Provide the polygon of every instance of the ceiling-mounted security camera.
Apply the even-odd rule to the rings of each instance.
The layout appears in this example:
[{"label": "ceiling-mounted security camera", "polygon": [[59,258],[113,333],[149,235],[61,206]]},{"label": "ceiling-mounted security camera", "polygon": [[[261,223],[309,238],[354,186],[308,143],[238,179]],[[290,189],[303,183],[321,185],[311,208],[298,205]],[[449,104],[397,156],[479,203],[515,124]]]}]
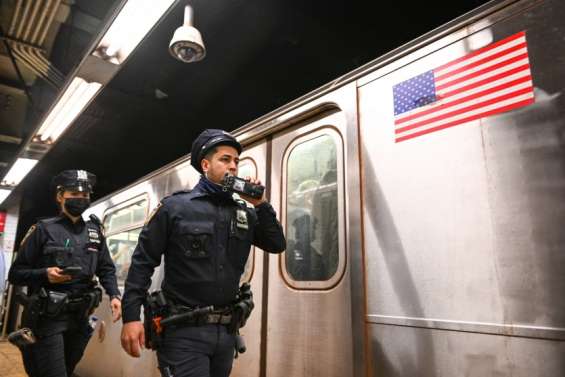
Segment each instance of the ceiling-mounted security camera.
[{"label": "ceiling-mounted security camera", "polygon": [[188,4],[185,8],[184,19],[184,24],[176,30],[170,43],[169,48],[170,53],[177,59],[186,63],[195,62],[201,60],[205,57],[206,52],[200,32],[193,26],[193,10]]}]

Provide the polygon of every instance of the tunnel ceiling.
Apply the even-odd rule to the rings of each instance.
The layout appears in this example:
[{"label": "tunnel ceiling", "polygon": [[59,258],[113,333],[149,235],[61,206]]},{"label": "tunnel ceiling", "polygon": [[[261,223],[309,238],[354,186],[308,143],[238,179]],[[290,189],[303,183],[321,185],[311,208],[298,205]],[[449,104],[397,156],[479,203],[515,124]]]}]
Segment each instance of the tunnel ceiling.
[{"label": "tunnel ceiling", "polygon": [[[22,194],[21,221],[30,225],[38,217],[53,215],[52,195],[47,189],[52,175],[63,169],[80,168],[94,172],[99,177],[94,199],[103,196],[188,153],[193,138],[204,128],[235,129],[283,105],[486,2],[478,0],[464,0],[445,3],[416,2],[336,1],[271,0],[194,0],[195,25],[202,33],[207,50],[207,57],[199,63],[184,64],[170,57],[168,46],[172,34],[182,23],[184,1],[178,2],[174,8],[130,57],[126,64],[17,189]],[[114,0],[78,0],[61,2],[69,8],[53,32],[48,58],[63,75],[67,75],[81,59],[118,2]],[[54,100],[59,89],[23,67],[27,82],[22,84],[15,73],[4,47],[0,48],[0,76],[6,72],[0,82],[0,89],[12,86],[28,109],[18,124],[0,124],[0,132],[24,141]],[[6,163],[11,162],[18,150],[18,143],[3,143],[0,137],[0,175],[5,174]],[[6,31],[17,0],[3,2],[1,22]]]}]

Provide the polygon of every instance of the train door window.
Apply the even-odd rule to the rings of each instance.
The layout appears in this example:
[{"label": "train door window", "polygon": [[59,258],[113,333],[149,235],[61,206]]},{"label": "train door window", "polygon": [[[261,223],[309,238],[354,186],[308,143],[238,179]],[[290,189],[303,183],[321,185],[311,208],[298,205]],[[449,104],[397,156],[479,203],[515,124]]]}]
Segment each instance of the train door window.
[{"label": "train door window", "polygon": [[104,223],[106,235],[106,242],[111,256],[116,268],[116,272],[119,285],[123,285],[125,281],[131,260],[131,256],[134,250],[143,225],[147,216],[149,203],[146,195],[129,200],[117,206],[110,208],[104,216]]},{"label": "train door window", "polygon": [[147,215],[148,205],[148,201],[146,197],[138,198],[129,201],[121,205],[111,208],[106,214],[104,218],[104,228],[107,233],[114,233],[118,230],[137,225],[143,225],[144,222]]},{"label": "train door window", "polygon": [[[257,178],[257,168],[255,163],[252,158],[241,158],[238,168],[238,176],[243,178],[248,177]],[[240,280],[240,283],[249,282],[252,278],[254,263],[255,248],[252,246],[248,259],[246,263],[245,268]]]},{"label": "train door window", "polygon": [[118,233],[107,237],[106,240],[112,259],[116,267],[116,274],[119,285],[123,285],[126,279],[128,270],[131,262],[131,257],[135,248],[140,233],[142,228],[138,228]]},{"label": "train door window", "polygon": [[343,228],[343,191],[340,186],[343,181],[342,156],[341,140],[338,133],[331,129],[324,129],[295,140],[290,146],[287,151],[283,170],[286,174],[284,193],[285,202],[284,206],[287,243],[287,249],[284,255],[284,275],[291,285],[300,288],[327,288],[339,278],[337,271],[343,270],[345,262]]}]

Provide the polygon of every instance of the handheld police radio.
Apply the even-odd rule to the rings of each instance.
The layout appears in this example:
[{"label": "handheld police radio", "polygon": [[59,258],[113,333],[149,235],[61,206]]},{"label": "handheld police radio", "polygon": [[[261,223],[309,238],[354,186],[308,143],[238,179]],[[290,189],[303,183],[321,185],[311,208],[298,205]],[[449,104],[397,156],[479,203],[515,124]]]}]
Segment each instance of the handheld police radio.
[{"label": "handheld police radio", "polygon": [[222,187],[223,191],[230,191],[257,199],[262,198],[264,191],[265,187],[260,185],[253,184],[239,177],[231,175],[228,173],[226,173],[223,179],[222,183]]}]

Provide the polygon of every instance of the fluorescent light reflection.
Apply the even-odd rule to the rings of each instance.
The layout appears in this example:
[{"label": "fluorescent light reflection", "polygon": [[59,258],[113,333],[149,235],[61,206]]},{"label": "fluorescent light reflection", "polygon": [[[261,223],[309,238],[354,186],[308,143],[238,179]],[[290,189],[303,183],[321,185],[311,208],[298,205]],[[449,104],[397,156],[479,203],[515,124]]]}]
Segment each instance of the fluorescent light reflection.
[{"label": "fluorescent light reflection", "polygon": [[17,160],[8,172],[0,184],[10,186],[15,186],[19,184],[30,171],[31,171],[38,161],[39,160],[34,159],[22,158],[18,158]]},{"label": "fluorescent light reflection", "polygon": [[2,204],[6,198],[10,195],[11,191],[12,190],[0,189],[0,204]]},{"label": "fluorescent light reflection", "polygon": [[75,77],[57,103],[51,111],[43,123],[38,132],[39,139],[44,142],[48,141],[53,142],[68,128],[89,102],[96,94],[103,84],[95,82],[88,83],[83,79],[79,77]]},{"label": "fluorescent light reflection", "polygon": [[129,0],[124,6],[102,39],[97,49],[98,52],[109,57],[116,58],[112,62],[120,64],[125,60],[174,2],[176,0]]}]

